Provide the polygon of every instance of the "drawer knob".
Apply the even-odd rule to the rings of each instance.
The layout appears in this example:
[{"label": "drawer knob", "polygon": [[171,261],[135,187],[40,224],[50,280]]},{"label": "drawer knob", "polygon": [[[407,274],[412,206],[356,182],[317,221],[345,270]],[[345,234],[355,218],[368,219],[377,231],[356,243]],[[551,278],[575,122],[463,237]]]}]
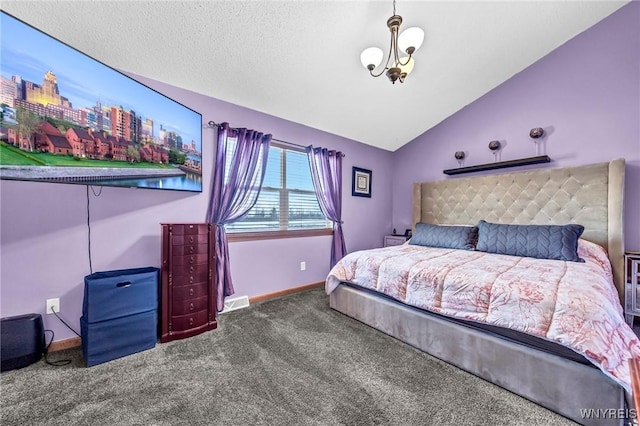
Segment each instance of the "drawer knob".
[{"label": "drawer knob", "polygon": [[190,254],[193,254],[194,249],[192,245],[189,250]]},{"label": "drawer knob", "polygon": [[194,283],[193,282],[193,276],[190,276],[189,281],[190,284]]},{"label": "drawer knob", "polygon": [[194,289],[192,288],[189,289],[189,294],[192,296],[194,293]]},{"label": "drawer knob", "polygon": [[193,266],[190,266],[189,271],[191,274],[193,271]]},{"label": "drawer knob", "polygon": [[194,304],[192,303],[190,303],[189,308],[190,311],[193,311],[194,309]]},{"label": "drawer knob", "polygon": [[194,320],[193,320],[192,316],[190,319],[189,317],[189,324],[190,326],[193,325]]},{"label": "drawer knob", "polygon": [[193,264],[194,260],[193,256],[191,256],[190,259],[190,263]]},{"label": "drawer knob", "polygon": [[189,243],[193,243],[194,239],[193,237],[189,237]]}]

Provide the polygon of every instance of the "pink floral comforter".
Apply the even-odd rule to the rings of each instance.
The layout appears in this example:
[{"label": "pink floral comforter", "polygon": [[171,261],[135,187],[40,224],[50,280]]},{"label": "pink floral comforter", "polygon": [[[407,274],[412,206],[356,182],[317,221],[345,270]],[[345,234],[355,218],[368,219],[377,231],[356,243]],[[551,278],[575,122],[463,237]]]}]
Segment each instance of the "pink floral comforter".
[{"label": "pink floral comforter", "polygon": [[491,254],[475,251],[430,248],[406,244],[398,246],[354,252],[344,257],[330,272],[326,281],[326,293],[331,293],[341,281],[350,282],[388,295],[407,304],[448,316],[505,327],[530,334],[565,346],[584,356],[631,393],[630,377],[627,359],[640,356],[640,341],[624,320],[623,312],[613,281],[610,263],[602,246],[580,239],[578,253],[585,263],[570,262]]}]

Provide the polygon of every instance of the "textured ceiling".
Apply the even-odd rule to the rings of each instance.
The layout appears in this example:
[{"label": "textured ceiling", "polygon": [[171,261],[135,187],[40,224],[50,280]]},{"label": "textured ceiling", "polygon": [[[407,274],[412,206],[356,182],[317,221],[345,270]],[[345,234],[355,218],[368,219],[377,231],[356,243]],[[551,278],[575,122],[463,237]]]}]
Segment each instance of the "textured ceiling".
[{"label": "textured ceiling", "polygon": [[[404,84],[392,84],[384,77],[373,79],[360,64],[359,55],[364,48],[375,45],[388,52],[389,34],[385,21],[393,12],[393,1],[28,1],[2,0],[2,9],[54,37],[112,67],[154,79],[391,151],[396,150],[622,6],[628,1],[426,1],[397,1],[397,13],[405,18],[401,30],[416,25],[425,30],[425,42],[415,55],[416,67]],[[250,127],[251,123],[231,123]]]}]

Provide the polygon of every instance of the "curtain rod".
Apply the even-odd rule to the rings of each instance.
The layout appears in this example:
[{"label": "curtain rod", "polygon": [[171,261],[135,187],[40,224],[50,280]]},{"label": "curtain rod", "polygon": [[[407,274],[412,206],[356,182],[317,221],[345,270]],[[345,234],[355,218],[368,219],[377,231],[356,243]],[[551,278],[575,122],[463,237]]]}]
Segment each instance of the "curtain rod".
[{"label": "curtain rod", "polygon": [[[271,140],[286,144],[291,145],[302,148],[306,148],[306,146],[301,145],[286,141],[277,139],[272,137],[272,139]],[[216,127],[221,123],[217,123],[212,120],[208,122],[209,127]]]},{"label": "curtain rod", "polygon": [[[272,137],[272,141],[280,142],[281,143],[306,149],[306,146],[286,141],[278,139]],[[211,119],[208,123],[209,127],[216,127],[221,123],[217,123],[212,120]],[[346,156],[343,152],[342,157]]]}]

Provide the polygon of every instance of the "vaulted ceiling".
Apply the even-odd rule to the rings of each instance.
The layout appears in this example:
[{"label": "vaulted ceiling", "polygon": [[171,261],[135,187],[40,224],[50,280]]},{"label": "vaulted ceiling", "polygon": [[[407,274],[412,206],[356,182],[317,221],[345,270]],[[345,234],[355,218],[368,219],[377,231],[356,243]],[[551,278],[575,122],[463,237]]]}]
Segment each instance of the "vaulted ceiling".
[{"label": "vaulted ceiling", "polygon": [[[393,1],[32,1],[2,0],[3,10],[102,62],[112,67],[154,79],[391,151],[396,150],[629,2],[627,1],[396,1],[396,12],[405,19],[400,30],[417,25],[425,31],[425,42],[415,55],[416,66],[404,84],[392,84],[384,77],[372,78],[360,63],[360,53],[365,47],[378,46],[388,53],[389,35],[385,20],[393,13]],[[231,123],[240,126],[248,126],[252,123]]]}]

